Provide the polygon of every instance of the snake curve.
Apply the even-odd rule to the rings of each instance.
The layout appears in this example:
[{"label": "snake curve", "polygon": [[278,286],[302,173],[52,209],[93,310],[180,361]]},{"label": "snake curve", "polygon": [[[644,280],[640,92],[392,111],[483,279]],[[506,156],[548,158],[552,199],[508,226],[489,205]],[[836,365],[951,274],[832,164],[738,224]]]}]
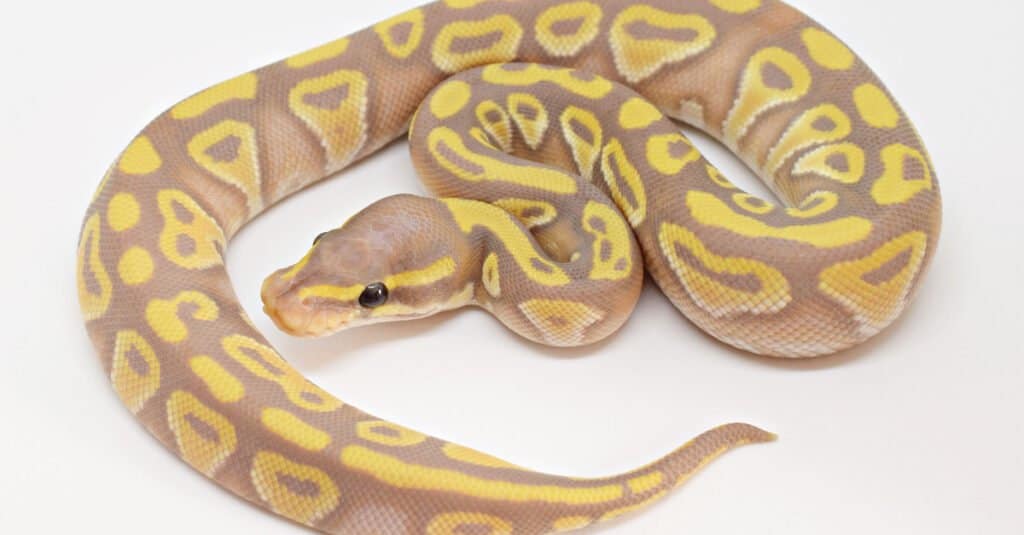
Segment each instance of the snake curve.
[{"label": "snake curve", "polygon": [[[736,445],[771,440],[773,435],[741,423],[711,430],[655,463],[616,477],[583,480],[540,474],[367,415],[310,383],[272,348],[241,310],[224,266],[224,248],[245,222],[296,191],[349,166],[409,132],[415,166],[441,200],[401,196],[383,200],[326,237],[299,263],[270,277],[263,293],[268,311],[286,330],[301,331],[286,315],[312,301],[336,313],[304,316],[301,327],[328,330],[346,321],[400,318],[473,303],[486,307],[521,335],[556,346],[587,343],[613,332],[633,308],[645,267],[668,297],[693,323],[725,343],[751,352],[780,357],[813,357],[847,349],[877,334],[895,321],[911,299],[936,249],[942,206],[932,164],[916,130],[879,80],[848,47],[805,15],[776,0],[515,1],[509,0],[442,0],[386,20],[371,28],[213,86],[169,108],[135,137],[102,180],[85,217],[78,248],[78,293],[87,328],[117,395],[150,432],[191,466],[233,493],[298,523],[329,533],[536,534],[580,529],[640,509],[665,495],[711,460]],[[464,257],[409,255],[398,272],[382,272],[393,299],[384,307],[356,306],[370,280],[342,284],[325,263],[354,242],[345,236],[403,224],[468,244]],[[708,164],[664,114],[703,129],[741,156],[785,203],[785,207],[745,194]]]}]

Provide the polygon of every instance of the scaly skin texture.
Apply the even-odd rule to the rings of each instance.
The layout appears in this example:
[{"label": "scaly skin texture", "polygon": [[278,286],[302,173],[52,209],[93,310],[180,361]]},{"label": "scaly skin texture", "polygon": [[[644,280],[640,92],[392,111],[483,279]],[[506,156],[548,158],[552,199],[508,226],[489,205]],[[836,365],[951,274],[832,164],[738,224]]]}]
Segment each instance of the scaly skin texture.
[{"label": "scaly skin texture", "polygon": [[[555,345],[576,345],[596,340],[617,328],[634,305],[644,266],[681,311],[706,332],[741,349],[785,358],[829,354],[862,342],[891,324],[909,302],[935,250],[942,212],[934,170],[913,127],[877,78],[849,49],[804,15],[772,0],[671,0],[583,2],[445,0],[398,16],[375,27],[217,85],[175,105],[145,128],[113,165],[87,213],[79,246],[79,296],[89,331],[118,395],[149,431],[185,461],[232,492],[299,523],[331,533],[544,533],[579,528],[638,509],[664,495],[716,456],[737,445],[773,438],[744,423],[714,429],[654,464],[616,477],[582,480],[539,474],[366,415],[310,383],[270,347],[239,307],[223,265],[223,249],[240,226],[280,199],[376,151],[414,126],[410,139],[417,168],[441,201],[399,196],[377,203],[325,238],[298,264],[269,278],[263,296],[278,325],[299,334],[315,335],[362,322],[415,317],[466,304],[479,303],[523,336]],[[747,196],[719,175],[660,113],[698,126],[724,142],[750,164],[788,207]],[[353,304],[366,283],[385,281],[393,288],[388,304],[369,310]]]}]

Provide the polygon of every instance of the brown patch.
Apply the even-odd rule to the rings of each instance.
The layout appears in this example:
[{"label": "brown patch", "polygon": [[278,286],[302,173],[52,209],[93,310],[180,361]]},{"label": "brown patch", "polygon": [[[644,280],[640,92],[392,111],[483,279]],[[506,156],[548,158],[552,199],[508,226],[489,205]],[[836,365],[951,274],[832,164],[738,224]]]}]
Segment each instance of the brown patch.
[{"label": "brown patch", "polygon": [[615,270],[621,272],[626,271],[629,265],[627,259],[621,258],[616,262],[615,266]]},{"label": "brown patch", "polygon": [[527,105],[521,104],[518,105],[516,110],[518,114],[528,121],[536,121],[540,115],[540,111],[536,108]]},{"label": "brown patch", "polygon": [[669,157],[676,159],[681,159],[689,154],[693,150],[691,146],[682,140],[678,140],[670,144],[668,148]]},{"label": "brown patch", "polygon": [[841,173],[847,173],[851,169],[849,160],[844,154],[834,154],[829,156],[828,156],[825,162],[829,167]]},{"label": "brown patch", "polygon": [[698,31],[689,28],[673,29],[660,28],[649,24],[644,21],[637,21],[630,24],[625,28],[626,32],[636,39],[653,40],[667,40],[681,42],[687,42],[692,41],[700,35]]},{"label": "brown patch", "polygon": [[781,69],[772,63],[766,63],[762,68],[761,75],[764,85],[769,88],[782,91],[786,91],[793,88],[793,80]]},{"label": "brown patch", "polygon": [[398,430],[385,426],[373,427],[373,434],[378,435],[385,436],[393,438],[400,438],[401,434]]},{"label": "brown patch", "polygon": [[322,397],[312,392],[307,391],[303,391],[300,395],[301,398],[306,401],[312,403],[321,403],[325,400]]},{"label": "brown patch", "polygon": [[605,240],[601,242],[600,255],[600,260],[606,262],[610,260],[614,251],[612,245],[609,241]]},{"label": "brown patch", "polygon": [[336,110],[349,98],[351,91],[349,84],[346,84],[318,93],[305,94],[302,98],[303,102],[310,106],[326,110]]},{"label": "brown patch", "polygon": [[541,217],[545,214],[545,210],[543,208],[534,206],[530,206],[522,210],[520,213],[521,218],[528,219]]},{"label": "brown patch", "polygon": [[194,222],[195,218],[195,214],[179,203],[172,200],[171,205],[175,219],[183,224],[188,225]]},{"label": "brown patch", "polygon": [[722,274],[711,271],[705,268],[702,262],[695,256],[691,253],[689,249],[677,243],[675,247],[679,258],[685,262],[690,269],[693,269],[722,284],[743,292],[754,294],[762,290],[762,285],[760,279],[753,275],[744,275]]},{"label": "brown patch", "polygon": [[150,372],[150,365],[134,346],[128,348],[125,354],[125,359],[130,368],[139,376],[147,376]]},{"label": "brown patch", "polygon": [[912,258],[913,250],[907,249],[894,257],[879,268],[865,274],[862,278],[866,283],[873,285],[879,285],[892,279],[897,275],[908,265]]},{"label": "brown patch", "polygon": [[198,247],[195,239],[186,234],[177,234],[175,246],[178,253],[185,257],[191,256],[196,253]]},{"label": "brown patch", "polygon": [[205,152],[209,156],[215,161],[222,163],[235,161],[238,158],[242,140],[237,136],[232,135],[224,139],[209,147]]},{"label": "brown patch", "polygon": [[291,475],[278,473],[276,476],[280,484],[286,488],[295,495],[307,497],[315,497],[319,496],[321,492],[319,487],[315,482],[297,478]]},{"label": "brown patch", "polygon": [[551,24],[550,28],[551,33],[557,36],[569,36],[576,35],[581,29],[587,18],[582,16],[577,18],[559,20]]},{"label": "brown patch", "polygon": [[437,150],[440,155],[447,160],[462,169],[474,175],[481,175],[485,172],[484,168],[464,158],[442,140],[437,146]]},{"label": "brown patch", "polygon": [[504,119],[503,115],[499,111],[491,109],[484,116],[488,123],[492,124],[501,123]]},{"label": "brown patch", "polygon": [[578,137],[588,144],[593,145],[595,140],[592,132],[581,123],[574,119],[569,121],[569,126],[572,132]]},{"label": "brown patch", "polygon": [[216,443],[220,444],[220,435],[215,428],[190,413],[184,416],[184,419],[195,432],[198,435],[208,442]]},{"label": "brown patch", "polygon": [[812,128],[820,132],[830,132],[836,129],[838,125],[835,122],[835,121],[828,117],[820,117],[811,124]]},{"label": "brown patch", "polygon": [[532,266],[539,271],[546,273],[553,273],[553,268],[539,259],[537,258],[532,258],[531,261]]},{"label": "brown patch", "polygon": [[482,36],[472,37],[467,38],[465,37],[456,38],[451,44],[449,52],[456,54],[468,54],[473,52],[487,50],[499,43],[503,36],[503,32],[495,31]]},{"label": "brown patch", "polygon": [[607,228],[604,220],[598,217],[592,217],[587,223],[597,232],[603,234],[607,234]]},{"label": "brown patch", "polygon": [[388,33],[392,42],[399,45],[403,45],[408,44],[413,30],[416,26],[411,22],[405,22],[395,25],[390,28]]},{"label": "brown patch", "polygon": [[921,181],[926,180],[928,174],[922,162],[909,154],[904,157],[903,174],[904,180],[911,181]]}]

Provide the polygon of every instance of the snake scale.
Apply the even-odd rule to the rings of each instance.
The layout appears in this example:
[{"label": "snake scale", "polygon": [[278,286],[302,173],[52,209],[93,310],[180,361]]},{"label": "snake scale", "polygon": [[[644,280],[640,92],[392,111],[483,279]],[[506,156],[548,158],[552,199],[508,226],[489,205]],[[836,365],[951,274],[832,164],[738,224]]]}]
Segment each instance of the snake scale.
[{"label": "snake scale", "polygon": [[[314,385],[286,362],[250,323],[234,295],[223,261],[226,243],[245,223],[273,204],[408,133],[415,166],[436,198],[405,196],[385,198],[318,239],[303,260],[270,276],[262,289],[266,310],[279,326],[296,335],[319,336],[358,324],[418,317],[466,305],[482,306],[524,337],[560,347],[590,343],[616,331],[636,303],[645,269],[682,313],[711,336],[746,351],[780,357],[812,357],[850,348],[888,327],[908,304],[936,248],[941,216],[939,191],[927,153],[912,125],[879,80],[848,47],[801,12],[775,0],[512,1],[444,0],[396,16],[363,31],[213,86],[176,104],[149,124],[117,159],[95,195],[84,221],[78,249],[79,298],[87,327],[117,394],[149,431],[187,463],[233,493],[299,523],[330,533],[531,534],[573,530],[620,516],[658,500],[719,454],[741,444],[771,440],[773,435],[742,423],[715,428],[650,466],[609,478],[577,479],[540,474],[367,415]],[[746,194],[721,175],[667,117],[694,125],[720,140],[748,163],[784,204]]]}]

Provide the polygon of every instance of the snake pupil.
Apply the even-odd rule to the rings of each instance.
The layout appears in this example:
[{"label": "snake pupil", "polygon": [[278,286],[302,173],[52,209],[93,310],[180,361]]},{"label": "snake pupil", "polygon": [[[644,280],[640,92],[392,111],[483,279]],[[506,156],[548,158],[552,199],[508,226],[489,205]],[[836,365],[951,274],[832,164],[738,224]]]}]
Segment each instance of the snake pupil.
[{"label": "snake pupil", "polygon": [[367,286],[359,298],[359,302],[362,307],[371,309],[379,307],[383,305],[387,302],[389,295],[389,290],[385,284],[378,282]]}]

